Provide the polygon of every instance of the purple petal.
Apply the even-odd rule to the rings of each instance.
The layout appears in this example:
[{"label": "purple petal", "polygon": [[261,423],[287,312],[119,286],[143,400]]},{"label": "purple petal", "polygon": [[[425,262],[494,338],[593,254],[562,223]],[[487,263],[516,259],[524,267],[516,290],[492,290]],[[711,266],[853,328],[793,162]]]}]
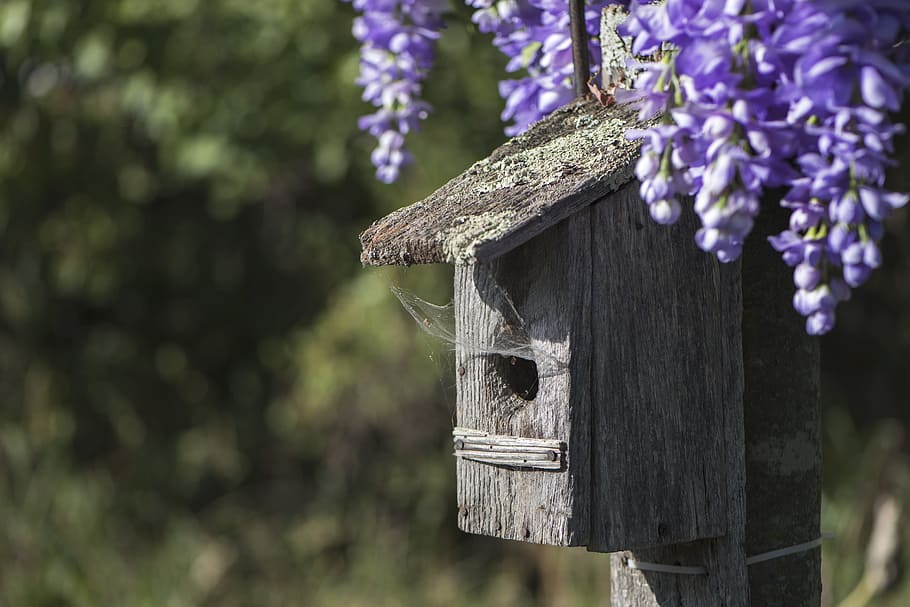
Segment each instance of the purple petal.
[{"label": "purple petal", "polygon": [[845,282],[852,287],[857,287],[861,285],[866,281],[872,271],[868,266],[858,264],[854,265],[844,265],[843,274]]},{"label": "purple petal", "polygon": [[860,87],[863,99],[866,103],[874,108],[887,108],[895,111],[899,109],[900,105],[898,94],[882,77],[876,69],[867,66],[860,69]]},{"label": "purple petal", "polygon": [[835,316],[833,311],[821,311],[811,314],[806,320],[806,330],[809,335],[821,335],[829,332],[835,326]]},{"label": "purple petal", "polygon": [[812,290],[818,285],[821,279],[821,272],[818,268],[805,263],[802,263],[797,266],[794,272],[794,284],[801,289]]}]

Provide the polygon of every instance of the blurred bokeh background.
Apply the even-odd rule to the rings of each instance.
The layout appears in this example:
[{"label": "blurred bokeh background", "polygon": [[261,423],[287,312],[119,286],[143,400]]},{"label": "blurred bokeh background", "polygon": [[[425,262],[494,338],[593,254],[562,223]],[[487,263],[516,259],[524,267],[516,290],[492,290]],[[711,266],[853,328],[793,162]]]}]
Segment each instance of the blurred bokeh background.
[{"label": "blurred bokeh background", "polygon": [[[420,161],[394,187],[375,183],[368,155],[373,141],[356,131],[356,117],[368,111],[354,82],[358,65],[350,5],[330,0],[6,0],[0,3],[0,606],[258,606],[541,605],[561,607],[608,604],[608,556],[468,537],[455,529],[454,469],[448,436],[452,426],[451,356],[421,333],[388,290],[396,284],[440,303],[450,297],[451,271],[445,267],[364,270],[359,265],[357,233],[375,218],[425,195],[503,141],[496,85],[505,64],[457,6],[441,42],[437,68],[425,91],[436,112],[410,144]],[[910,546],[905,521],[910,502],[910,213],[903,211],[891,224],[885,247],[887,263],[842,311],[838,329],[824,340],[825,527],[838,535],[825,545],[826,606],[909,605],[910,588],[900,551],[867,560],[872,530]]]}]

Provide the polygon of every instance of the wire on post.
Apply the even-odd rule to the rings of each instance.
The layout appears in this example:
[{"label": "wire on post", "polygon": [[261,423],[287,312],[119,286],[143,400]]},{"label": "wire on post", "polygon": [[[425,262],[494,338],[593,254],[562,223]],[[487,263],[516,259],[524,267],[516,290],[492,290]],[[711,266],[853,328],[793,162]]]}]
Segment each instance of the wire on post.
[{"label": "wire on post", "polygon": [[[823,539],[830,539],[834,537],[833,533],[824,532],[814,540],[754,555],[745,559],[745,564],[748,566],[811,550],[821,546]],[[707,569],[701,566],[692,566],[670,565],[639,561],[633,558],[623,557],[623,564],[630,569],[679,575],[707,575]]]}]

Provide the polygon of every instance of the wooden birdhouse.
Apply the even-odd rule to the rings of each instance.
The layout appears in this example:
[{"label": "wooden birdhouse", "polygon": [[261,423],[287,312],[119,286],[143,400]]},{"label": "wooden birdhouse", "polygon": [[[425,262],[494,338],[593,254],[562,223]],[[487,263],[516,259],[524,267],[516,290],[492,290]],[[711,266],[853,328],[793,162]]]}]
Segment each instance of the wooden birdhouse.
[{"label": "wooden birdhouse", "polygon": [[639,143],[625,139],[628,128],[640,128],[634,109],[576,101],[510,141],[423,200],[380,219],[361,235],[365,265],[452,263],[455,267],[457,426],[452,437],[457,467],[459,527],[468,532],[515,540],[607,551],[674,544],[720,536],[727,532],[728,490],[741,472],[742,374],[741,357],[738,271],[701,252],[692,242],[696,219],[690,213],[673,226],[657,226],[649,216],[633,174]]}]

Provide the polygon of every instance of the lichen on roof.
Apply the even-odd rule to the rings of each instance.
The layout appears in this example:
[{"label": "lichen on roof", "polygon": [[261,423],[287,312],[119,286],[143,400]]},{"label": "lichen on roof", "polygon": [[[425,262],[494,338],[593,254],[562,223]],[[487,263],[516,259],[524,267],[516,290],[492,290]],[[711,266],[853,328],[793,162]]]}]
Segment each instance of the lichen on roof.
[{"label": "lichen on roof", "polygon": [[399,210],[376,222],[361,235],[363,263],[372,265],[426,263],[472,263],[476,260],[492,258],[522,243],[575,212],[614,191],[633,178],[633,165],[638,156],[639,143],[625,139],[627,129],[639,127],[634,108],[617,106],[606,108],[596,103],[580,101],[569,105],[534,125],[524,134],[507,142],[420,202]]},{"label": "lichen on roof", "polygon": [[436,237],[441,243],[446,256],[446,262],[461,265],[472,264],[475,260],[475,250],[479,244],[496,239],[508,230],[512,225],[515,212],[509,210],[500,212],[491,212],[457,218],[451,226],[437,233]]},{"label": "lichen on roof", "polygon": [[625,143],[623,139],[628,126],[627,121],[617,117],[600,118],[590,115],[579,115],[572,122],[574,129],[541,144],[525,148],[497,159],[493,156],[475,163],[468,172],[474,175],[477,183],[473,185],[475,193],[482,194],[520,185],[535,188],[559,182],[567,175],[585,172],[592,175],[597,173],[604,164],[605,158],[615,149],[617,142]]}]

